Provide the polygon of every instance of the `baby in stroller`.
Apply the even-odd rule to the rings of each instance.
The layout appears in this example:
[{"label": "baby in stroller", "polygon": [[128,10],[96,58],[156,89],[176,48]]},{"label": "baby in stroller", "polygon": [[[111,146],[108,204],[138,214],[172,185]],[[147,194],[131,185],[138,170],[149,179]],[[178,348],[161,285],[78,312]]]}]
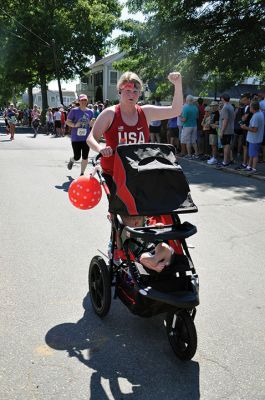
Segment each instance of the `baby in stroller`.
[{"label": "baby in stroller", "polygon": [[[147,268],[155,271],[159,273],[167,266],[171,263],[175,250],[170,245],[165,242],[153,243],[144,243],[140,242],[140,246],[134,246],[134,251],[137,255],[136,259],[140,262],[140,264]],[[148,218],[140,216],[123,216],[121,218],[124,225],[131,227],[136,227],[147,226],[154,221],[154,227],[160,229],[164,227],[164,223],[160,222],[155,222],[154,218],[148,220]],[[117,234],[117,247],[122,250],[122,243],[126,238],[123,232],[120,237]],[[143,251],[143,244],[145,248],[149,251]]]}]

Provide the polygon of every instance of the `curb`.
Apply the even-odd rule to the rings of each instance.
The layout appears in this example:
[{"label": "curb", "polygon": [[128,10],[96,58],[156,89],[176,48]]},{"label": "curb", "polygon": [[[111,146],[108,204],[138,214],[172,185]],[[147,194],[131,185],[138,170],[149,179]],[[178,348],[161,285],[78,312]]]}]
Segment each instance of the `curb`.
[{"label": "curb", "polygon": [[258,173],[253,175],[249,174],[248,174],[242,170],[237,170],[233,168],[226,167],[218,169],[214,166],[208,165],[207,162],[192,160],[185,159],[181,157],[182,158],[178,158],[178,162],[181,162],[179,161],[184,160],[188,162],[192,162],[196,164],[200,163],[199,164],[212,169],[223,172],[228,173],[240,175],[249,178],[251,178],[263,181],[265,181],[265,175],[263,174]]}]

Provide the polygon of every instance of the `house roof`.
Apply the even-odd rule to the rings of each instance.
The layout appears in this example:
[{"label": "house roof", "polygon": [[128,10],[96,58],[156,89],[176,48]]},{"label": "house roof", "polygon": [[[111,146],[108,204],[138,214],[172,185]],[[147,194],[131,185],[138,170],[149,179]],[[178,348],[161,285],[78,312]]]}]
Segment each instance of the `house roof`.
[{"label": "house roof", "polygon": [[124,53],[122,52],[120,53],[116,53],[103,58],[94,63],[89,66],[90,69],[92,69],[101,65],[103,65],[108,64],[120,59],[124,56]]}]

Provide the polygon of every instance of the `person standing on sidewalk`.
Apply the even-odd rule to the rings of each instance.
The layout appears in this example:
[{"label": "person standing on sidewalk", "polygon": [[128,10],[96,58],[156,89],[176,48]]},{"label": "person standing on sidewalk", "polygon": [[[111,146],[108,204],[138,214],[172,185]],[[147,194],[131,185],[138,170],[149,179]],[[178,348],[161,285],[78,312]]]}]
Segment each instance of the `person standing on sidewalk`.
[{"label": "person standing on sidewalk", "polygon": [[227,166],[231,164],[230,155],[230,146],[232,138],[234,134],[234,109],[230,102],[230,97],[226,92],[221,96],[221,100],[224,103],[220,113],[220,124],[219,122],[220,130],[220,137],[221,143],[223,147],[223,160],[220,164],[216,164],[218,168],[222,168]]},{"label": "person standing on sidewalk", "polygon": [[52,135],[54,131],[54,121],[53,116],[52,109],[49,107],[46,113],[46,133],[48,136],[51,132]]},{"label": "person standing on sidewalk", "polygon": [[[243,93],[240,98],[240,102],[242,105],[242,112],[241,121],[247,126],[249,126],[250,121],[252,117],[252,113],[250,111],[250,104],[251,94],[249,93]],[[243,170],[247,167],[248,163],[248,156],[247,141],[246,139],[247,135],[247,131],[245,130],[241,130],[243,131],[242,138],[243,155],[243,159],[241,164],[238,168],[237,166],[236,169]]]},{"label": "person standing on sidewalk", "polygon": [[218,142],[218,137],[217,130],[219,125],[219,121],[220,115],[219,116],[218,106],[219,106],[217,101],[213,101],[210,103],[211,111],[211,119],[209,137],[209,144],[211,147],[212,152],[212,156],[208,161],[207,159],[207,164],[212,165],[217,164],[218,160],[217,159],[218,152],[217,148]]},{"label": "person standing on sidewalk", "polygon": [[37,105],[34,105],[33,109],[31,113],[32,121],[32,127],[34,131],[34,133],[33,137],[36,138],[40,124],[40,120],[41,114],[40,110],[39,110]]},{"label": "person standing on sidewalk", "polygon": [[250,112],[252,113],[252,117],[248,126],[244,124],[240,128],[247,132],[248,152],[249,159],[248,164],[245,170],[248,173],[257,173],[256,167],[258,160],[260,148],[263,140],[264,130],[264,118],[263,114],[260,110],[260,106],[258,101],[252,101],[250,105]]},{"label": "person standing on sidewalk", "polygon": [[191,151],[193,146],[195,153],[195,158],[199,158],[197,140],[197,122],[199,114],[198,107],[194,103],[194,98],[191,94],[186,97],[186,104],[184,104],[183,109],[181,115],[181,121],[183,122],[183,126],[181,136],[181,143],[186,145],[187,154],[184,158],[191,159],[192,157]]},{"label": "person standing on sidewalk", "polygon": [[61,126],[62,128],[61,119],[61,112],[58,107],[55,111],[54,116],[55,132],[55,137],[61,137]]},{"label": "person standing on sidewalk", "polygon": [[81,167],[81,171],[80,175],[84,175],[85,170],[87,166],[88,162],[89,147],[86,141],[90,131],[90,127],[91,121],[93,117],[93,111],[87,108],[88,100],[87,96],[84,94],[80,94],[79,99],[79,107],[73,108],[70,111],[67,117],[66,123],[71,129],[71,139],[74,156],[70,158],[67,166],[70,171],[74,164],[74,162],[79,160],[82,155]]}]

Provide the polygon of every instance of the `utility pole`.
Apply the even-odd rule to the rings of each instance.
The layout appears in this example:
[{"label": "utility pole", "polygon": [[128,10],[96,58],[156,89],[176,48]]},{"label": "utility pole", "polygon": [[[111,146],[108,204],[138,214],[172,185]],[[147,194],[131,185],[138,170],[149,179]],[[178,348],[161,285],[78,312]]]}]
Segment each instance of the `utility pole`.
[{"label": "utility pole", "polygon": [[52,39],[52,44],[54,59],[54,61],[56,73],[58,83],[59,95],[61,104],[64,106],[63,99],[62,91],[61,86],[59,72],[57,58],[55,43],[55,39]]}]

